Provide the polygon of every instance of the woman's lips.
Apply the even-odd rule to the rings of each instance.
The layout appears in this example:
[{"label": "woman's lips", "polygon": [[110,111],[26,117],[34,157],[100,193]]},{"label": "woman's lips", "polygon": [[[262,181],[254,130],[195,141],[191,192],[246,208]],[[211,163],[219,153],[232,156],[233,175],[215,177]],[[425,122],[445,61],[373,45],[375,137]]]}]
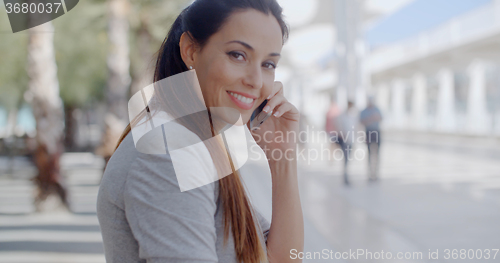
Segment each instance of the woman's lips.
[{"label": "woman's lips", "polygon": [[[231,100],[239,107],[244,110],[248,110],[252,108],[254,106],[255,100],[254,98],[244,96],[240,93],[229,91],[227,91],[227,93]],[[243,101],[242,101],[236,97],[242,98]],[[251,102],[244,102],[245,100],[249,101]]]}]

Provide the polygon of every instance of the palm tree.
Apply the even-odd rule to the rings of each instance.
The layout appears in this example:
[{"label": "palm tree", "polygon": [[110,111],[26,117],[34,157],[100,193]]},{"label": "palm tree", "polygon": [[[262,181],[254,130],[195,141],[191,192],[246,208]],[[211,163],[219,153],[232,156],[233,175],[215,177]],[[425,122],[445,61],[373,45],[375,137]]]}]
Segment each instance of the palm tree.
[{"label": "palm tree", "polygon": [[128,119],[127,110],[127,102],[128,89],[130,85],[131,79],[129,71],[130,64],[129,53],[129,24],[127,16],[130,9],[130,5],[128,0],[108,0],[108,37],[110,46],[108,52],[107,65],[108,67],[107,100],[109,111],[117,117],[125,121]]},{"label": "palm tree", "polygon": [[[131,0],[132,5],[130,17],[130,25],[132,34],[131,43],[131,67],[132,81],[130,91],[131,96],[153,82],[153,74],[155,63],[155,53],[161,45],[171,25],[182,9],[186,7],[191,1],[189,0],[173,0],[169,1],[153,0]],[[163,10],[159,13],[157,10]]]},{"label": "palm tree", "polygon": [[[80,115],[93,115],[103,102],[107,75],[106,57],[108,48],[106,36],[107,22],[106,2],[93,0],[80,2],[78,7],[68,15],[54,20],[54,26],[57,33],[54,37],[54,43],[57,53],[56,60],[58,67],[58,72],[60,91],[60,95],[64,103],[65,123],[65,137],[64,145],[66,151],[91,149],[92,147],[88,137],[83,137],[82,131],[90,120],[90,116],[86,118]],[[77,141],[77,139],[86,139],[86,141]],[[83,114],[78,115],[78,111]]]},{"label": "palm tree", "polygon": [[53,39],[54,35],[54,29],[51,21],[34,28],[29,29],[28,52],[28,63],[27,68],[29,80],[28,85],[28,92],[32,98],[31,102],[36,122],[36,137],[37,147],[34,154],[35,164],[38,170],[38,174],[34,179],[38,187],[39,192],[35,200],[35,205],[38,211],[40,209],[40,205],[50,194],[54,193],[58,194],[64,205],[68,206],[66,191],[60,182],[60,168],[59,161],[63,148],[62,140],[63,138],[63,106],[62,101],[59,95],[59,85],[57,75],[57,68],[55,60]]},{"label": "palm tree", "polygon": [[[165,37],[170,25],[183,7],[187,6],[188,0],[161,1],[157,0],[108,0],[108,39],[110,47],[107,60],[108,70],[107,93],[107,101],[109,112],[105,119],[106,130],[101,145],[96,152],[108,159],[113,152],[120,135],[128,121],[128,115],[127,106],[129,94],[133,94],[153,82],[151,64],[154,57],[154,53]],[[129,34],[132,33],[130,40],[133,49],[130,53]],[[130,66],[131,59],[134,63]]]},{"label": "palm tree", "polygon": [[128,0],[108,0],[108,35],[109,47],[107,61],[108,75],[106,95],[106,99],[108,110],[108,114],[105,119],[105,130],[101,145],[96,152],[105,158],[107,163],[118,141],[119,137],[125,126],[128,119],[127,100],[131,79],[129,71],[130,64],[129,51],[129,22],[127,16],[131,7]]}]

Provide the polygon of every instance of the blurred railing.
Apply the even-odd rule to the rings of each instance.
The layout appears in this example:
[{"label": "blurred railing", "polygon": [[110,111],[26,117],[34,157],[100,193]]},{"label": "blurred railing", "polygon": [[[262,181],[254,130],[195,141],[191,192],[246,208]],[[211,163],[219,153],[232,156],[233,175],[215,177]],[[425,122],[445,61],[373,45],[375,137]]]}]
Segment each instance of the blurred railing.
[{"label": "blurred railing", "polygon": [[377,73],[398,66],[438,53],[500,33],[500,0],[493,0],[487,4],[471,11],[463,15],[458,16],[432,29],[423,32],[417,35],[374,50],[372,51],[367,60],[367,66],[371,73]]}]

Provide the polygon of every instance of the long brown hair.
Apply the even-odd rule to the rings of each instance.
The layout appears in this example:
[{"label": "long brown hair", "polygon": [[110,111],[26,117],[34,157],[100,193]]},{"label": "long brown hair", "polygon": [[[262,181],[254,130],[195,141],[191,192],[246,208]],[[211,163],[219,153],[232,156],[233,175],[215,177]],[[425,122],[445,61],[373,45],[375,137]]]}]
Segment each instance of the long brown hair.
[{"label": "long brown hair", "polygon": [[[267,14],[271,13],[277,20],[282,30],[283,44],[288,36],[288,28],[282,17],[282,9],[275,0],[197,0],[182,11],[173,24],[158,53],[154,76],[155,83],[174,75],[189,70],[181,58],[179,43],[181,34],[187,31],[190,35],[202,48],[210,36],[217,32],[233,12],[252,8]],[[230,229],[234,240],[234,247],[238,262],[251,263],[267,261],[259,236],[251,206],[240,178],[239,172],[233,169],[233,173],[219,180],[219,199],[223,207],[224,229],[224,241],[226,245]],[[199,114],[191,114],[181,120],[182,125],[202,137],[209,137],[214,135],[212,129],[212,134],[199,134],[206,127],[210,127],[210,123]],[[190,102],[182,101],[173,102],[169,101],[169,105],[162,105],[170,114],[188,107],[192,107],[192,103],[202,103],[194,101]],[[149,113],[149,108],[142,111],[124,130],[118,143],[117,148],[134,126]],[[175,88],[155,88],[155,97],[159,99],[177,97]],[[214,162],[221,160],[220,156],[223,145],[218,146],[210,145],[208,148]],[[215,163],[216,167],[220,167],[220,163]]]}]

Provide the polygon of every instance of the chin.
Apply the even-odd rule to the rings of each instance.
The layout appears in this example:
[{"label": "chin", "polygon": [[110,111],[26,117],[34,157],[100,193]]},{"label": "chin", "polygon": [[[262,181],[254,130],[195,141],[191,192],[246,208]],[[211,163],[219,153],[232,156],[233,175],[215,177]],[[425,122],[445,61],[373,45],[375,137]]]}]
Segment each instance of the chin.
[{"label": "chin", "polygon": [[244,125],[249,120],[250,116],[248,112],[242,112],[238,109],[230,106],[225,105],[223,106],[211,107],[210,113],[213,120],[217,119],[221,120],[226,123],[235,124],[237,124],[239,118],[243,119],[242,120],[242,124]]},{"label": "chin", "polygon": [[243,116],[242,114],[242,118],[243,124],[247,125],[246,124],[250,121],[250,116]]},{"label": "chin", "polygon": [[250,121],[251,113],[250,111],[239,111],[240,115],[239,117],[241,118],[243,125],[245,125]]},{"label": "chin", "polygon": [[247,110],[243,110],[239,108],[235,108],[239,113],[243,122],[243,123],[247,123],[250,119],[252,112],[256,109]]}]

